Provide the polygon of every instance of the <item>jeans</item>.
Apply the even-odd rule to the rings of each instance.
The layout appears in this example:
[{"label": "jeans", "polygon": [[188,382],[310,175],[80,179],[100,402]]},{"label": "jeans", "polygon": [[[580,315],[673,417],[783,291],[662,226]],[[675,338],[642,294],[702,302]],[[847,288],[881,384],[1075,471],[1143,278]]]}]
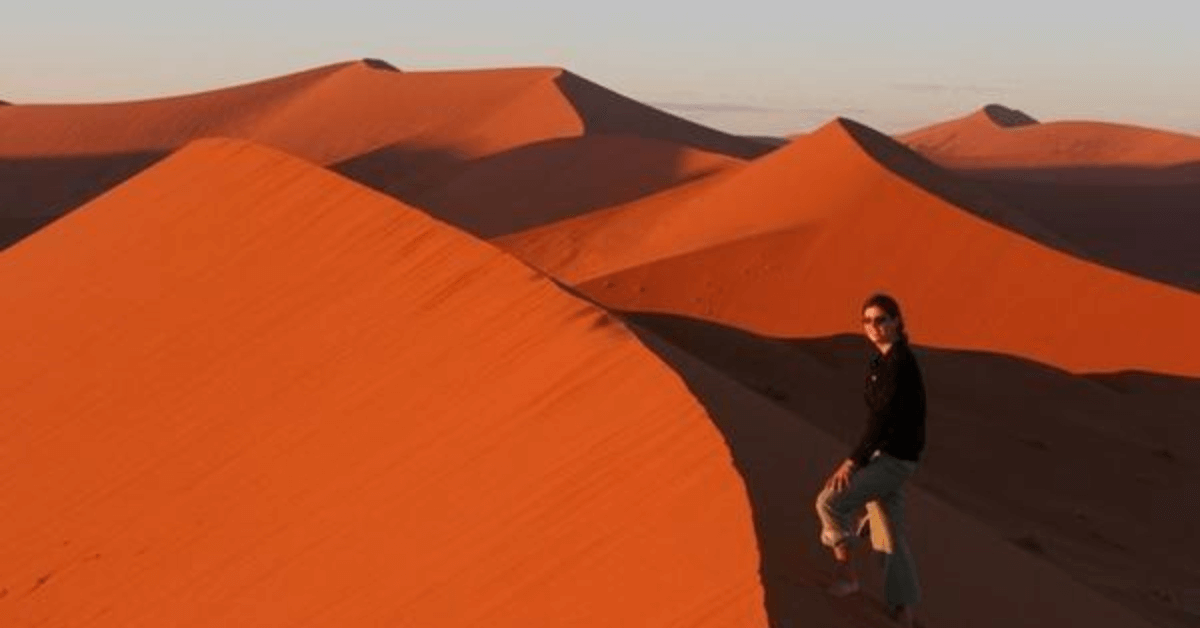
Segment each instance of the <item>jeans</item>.
[{"label": "jeans", "polygon": [[843,542],[852,547],[858,540],[857,528],[863,509],[871,504],[872,542],[876,549],[885,552],[885,564],[884,595],[889,606],[912,605],[919,601],[920,591],[915,564],[906,540],[903,489],[904,482],[916,471],[917,462],[901,460],[878,451],[868,464],[852,474],[849,484],[843,491],[822,490],[816,501],[816,510],[822,526],[821,543],[831,548]]}]

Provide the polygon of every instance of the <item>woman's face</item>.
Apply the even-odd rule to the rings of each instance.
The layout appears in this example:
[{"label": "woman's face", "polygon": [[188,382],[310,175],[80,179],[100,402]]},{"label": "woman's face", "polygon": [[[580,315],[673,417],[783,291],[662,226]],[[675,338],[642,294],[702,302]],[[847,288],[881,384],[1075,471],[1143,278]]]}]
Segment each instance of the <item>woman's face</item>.
[{"label": "woman's face", "polygon": [[862,321],[865,333],[870,341],[875,344],[891,344],[897,340],[899,323],[897,319],[888,315],[883,309],[877,306],[872,306],[864,309]]}]

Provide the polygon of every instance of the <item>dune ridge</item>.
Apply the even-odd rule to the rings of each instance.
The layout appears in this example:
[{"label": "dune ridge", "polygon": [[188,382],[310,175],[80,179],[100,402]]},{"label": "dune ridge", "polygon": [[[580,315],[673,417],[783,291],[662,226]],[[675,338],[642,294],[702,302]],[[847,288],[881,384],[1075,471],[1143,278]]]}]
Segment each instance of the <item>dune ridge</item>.
[{"label": "dune ridge", "polygon": [[765,625],[757,552],[746,493],[722,439],[680,380],[619,323],[503,253],[377,193],[279,151],[234,140],[199,141],[0,255],[5,351],[0,460],[0,531],[12,549],[0,556],[0,624],[254,626],[396,624],[455,626]]}]

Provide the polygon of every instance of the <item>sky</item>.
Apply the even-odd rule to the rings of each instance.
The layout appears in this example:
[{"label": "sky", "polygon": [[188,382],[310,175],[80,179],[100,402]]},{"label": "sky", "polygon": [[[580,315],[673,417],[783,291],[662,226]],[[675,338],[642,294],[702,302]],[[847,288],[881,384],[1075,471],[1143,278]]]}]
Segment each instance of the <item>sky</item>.
[{"label": "sky", "polygon": [[674,0],[508,1],[226,0],[184,3],[138,0],[75,1],[41,0],[10,9],[0,23],[0,99],[16,103],[116,101],[182,94],[266,78],[336,62],[373,56],[406,70],[526,66],[559,66],[628,96],[711,126],[738,133],[781,135],[804,131],[840,115],[896,133],[965,114],[992,102],[1019,109],[1040,120],[1102,119],[1200,134],[1200,0],[1014,0],[986,3],[957,0],[851,1],[753,0],[713,3]]}]

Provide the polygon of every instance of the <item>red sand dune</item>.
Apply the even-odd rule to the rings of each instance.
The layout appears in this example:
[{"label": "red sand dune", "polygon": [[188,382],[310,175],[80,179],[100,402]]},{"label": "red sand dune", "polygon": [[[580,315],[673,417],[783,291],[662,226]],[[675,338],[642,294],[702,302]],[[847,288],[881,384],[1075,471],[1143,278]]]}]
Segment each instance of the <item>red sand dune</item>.
[{"label": "red sand dune", "polygon": [[[689,154],[696,151],[745,158],[766,152],[770,147],[700,126],[635,102],[558,68],[433,72],[402,72],[378,62],[367,61],[334,65],[266,81],[198,94],[137,102],[88,105],[21,105],[0,110],[0,175],[22,184],[0,189],[1,216],[18,224],[6,228],[9,242],[29,232],[20,227],[33,218],[45,222],[96,196],[193,138],[223,136],[251,139],[333,168],[377,189],[401,193],[427,188],[428,181],[453,176],[464,163],[542,141],[600,134],[628,134],[674,144],[677,156],[659,147],[651,171],[657,178],[641,185],[661,189],[696,175],[690,170],[675,171],[671,167],[695,161]],[[494,198],[501,190],[477,190],[480,198]],[[554,162],[546,163],[548,180],[554,176]],[[590,147],[581,143],[582,159],[588,159]],[[561,218],[561,207],[549,217]]]},{"label": "red sand dune", "polygon": [[503,247],[563,280],[576,283],[601,275],[756,235],[818,223],[872,201],[879,181],[895,179],[878,162],[912,182],[959,200],[959,204],[995,222],[1065,248],[1069,245],[1020,213],[893,142],[876,142],[870,159],[865,159],[861,149],[848,149],[845,129],[837,122],[793,140],[788,146],[755,160],[751,166],[734,168],[697,186],[680,187],[621,206],[546,225],[497,240]]},{"label": "red sand dune", "polygon": [[0,313],[4,326],[0,490],[0,625],[179,626],[764,626],[765,620],[750,505],[725,443],[681,381],[620,324],[504,254],[365,188],[282,153],[229,139],[198,142],[0,255]]},{"label": "red sand dune", "polygon": [[982,168],[1067,168],[1079,166],[1117,166],[1160,167],[1200,161],[1200,137],[1112,123],[1077,121],[1039,123],[1020,112],[993,104],[966,117],[941,123],[899,135],[898,139],[944,166],[967,169]]},{"label": "red sand dune", "polygon": [[[1021,356],[1076,372],[1135,369],[1192,376],[1200,375],[1200,338],[1180,336],[1177,326],[1161,324],[1164,314],[1181,321],[1200,316],[1200,296],[1085,262],[987,222],[896,175],[871,156],[893,141],[856,123],[839,120],[822,131],[826,149],[818,160],[799,151],[773,154],[777,178],[763,176],[750,195],[717,204],[713,214],[689,216],[693,222],[680,229],[680,250],[686,252],[707,219],[723,225],[753,225],[757,217],[778,229],[682,254],[582,283],[580,289],[600,302],[618,309],[685,314],[775,336],[816,336],[859,331],[857,308],[867,294],[882,289],[896,294],[906,306],[916,333],[929,345],[980,350]],[[736,176],[746,178],[757,162]]]},{"label": "red sand dune", "polygon": [[900,138],[932,160],[952,168],[1067,241],[1073,250],[1091,260],[1200,293],[1200,247],[1196,247],[1197,215],[1200,200],[1200,137],[1121,125],[1087,122],[1058,122],[1007,127],[992,118],[1010,111],[994,105],[970,116],[906,134]]}]

